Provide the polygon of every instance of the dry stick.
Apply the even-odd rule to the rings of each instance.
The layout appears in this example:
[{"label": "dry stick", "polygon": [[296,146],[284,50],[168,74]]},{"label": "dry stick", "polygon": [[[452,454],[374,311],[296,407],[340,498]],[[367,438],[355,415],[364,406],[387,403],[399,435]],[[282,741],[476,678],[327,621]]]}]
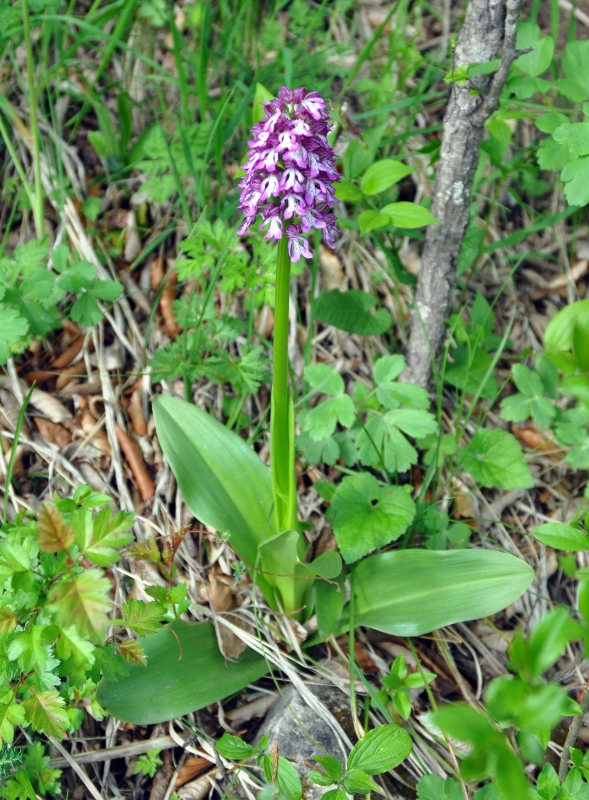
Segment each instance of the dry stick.
[{"label": "dry stick", "polygon": [[513,60],[520,54],[515,50],[516,26],[523,0],[469,0],[465,18],[456,46],[453,70],[478,62],[489,62],[501,56],[500,66],[493,76],[476,76],[460,85],[453,83],[445,116],[442,142],[431,211],[441,224],[428,227],[419,275],[407,349],[407,366],[401,379],[429,389],[432,373],[432,361],[437,360],[445,332],[445,319],[448,313],[458,260],[468,223],[473,178],[478,161],[484,123],[496,108]]},{"label": "dry stick", "polygon": [[573,747],[575,743],[581,727],[586,712],[589,711],[589,691],[586,690],[580,702],[582,713],[573,717],[565,740],[559,764],[558,776],[561,783],[565,780],[568,770],[568,764],[570,756],[569,747]]},{"label": "dry stick", "polygon": [[[53,768],[57,767],[61,768],[71,766],[71,758],[78,764],[102,763],[115,759],[126,758],[146,753],[150,750],[155,749],[161,750],[178,747],[180,743],[169,735],[163,735],[149,739],[136,741],[115,747],[78,753],[68,754],[70,758],[58,757],[52,759],[49,766]],[[178,735],[187,741],[192,737],[192,732],[182,732]]]}]

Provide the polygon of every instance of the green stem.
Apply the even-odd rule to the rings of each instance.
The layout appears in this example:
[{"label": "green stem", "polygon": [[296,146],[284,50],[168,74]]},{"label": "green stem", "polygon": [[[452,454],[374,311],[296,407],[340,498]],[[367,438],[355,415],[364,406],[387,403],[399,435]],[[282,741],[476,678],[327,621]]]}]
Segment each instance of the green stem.
[{"label": "green stem", "polygon": [[33,57],[30,30],[28,0],[23,0],[22,5],[23,23],[29,96],[30,119],[32,143],[33,169],[35,190],[34,195],[33,211],[35,224],[36,234],[39,239],[43,238],[44,230],[43,201],[43,193],[41,177],[40,154],[40,144],[37,114],[37,103]]},{"label": "green stem", "polygon": [[276,526],[277,532],[297,529],[296,488],[294,466],[294,414],[288,382],[289,293],[291,266],[287,245],[287,240],[285,236],[278,242],[275,299],[273,358],[273,380],[270,429],[271,433],[271,459]]}]

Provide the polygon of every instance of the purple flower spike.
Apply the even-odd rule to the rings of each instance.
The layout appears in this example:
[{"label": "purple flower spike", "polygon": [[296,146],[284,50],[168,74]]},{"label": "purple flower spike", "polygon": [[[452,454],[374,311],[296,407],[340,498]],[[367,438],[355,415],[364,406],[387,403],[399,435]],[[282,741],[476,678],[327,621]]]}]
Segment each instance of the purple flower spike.
[{"label": "purple flower spike", "polygon": [[292,262],[298,262],[301,257],[313,258],[305,235],[314,228],[322,231],[323,240],[328,246],[333,247],[338,230],[335,215],[331,213],[336,202],[332,183],[339,180],[339,175],[334,166],[334,154],[326,139],[331,126],[324,99],[316,91],[308,92],[303,88],[292,90],[282,86],[276,98],[265,104],[265,118],[253,127],[246,160],[242,167],[247,173],[239,184],[241,191],[239,206],[245,218],[237,234],[244,234],[261,214],[263,220],[259,230],[267,229],[265,238],[282,239],[284,234],[288,239],[288,251]]}]

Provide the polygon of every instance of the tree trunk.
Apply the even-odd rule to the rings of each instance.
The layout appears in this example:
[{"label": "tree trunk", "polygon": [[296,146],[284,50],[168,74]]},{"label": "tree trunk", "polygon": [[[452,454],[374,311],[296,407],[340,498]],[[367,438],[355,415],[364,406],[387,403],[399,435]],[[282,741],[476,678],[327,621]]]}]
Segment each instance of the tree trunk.
[{"label": "tree trunk", "polygon": [[513,60],[518,54],[515,50],[516,25],[523,0],[469,0],[464,22],[459,35],[455,52],[454,70],[478,62],[488,62],[501,57],[500,67],[493,75],[478,76],[462,84],[453,83],[444,122],[443,136],[431,211],[441,224],[428,227],[419,275],[407,349],[407,366],[401,379],[429,389],[433,366],[437,363],[445,332],[445,319],[448,315],[459,255],[468,223],[473,176],[477,165],[485,121],[496,108]]}]

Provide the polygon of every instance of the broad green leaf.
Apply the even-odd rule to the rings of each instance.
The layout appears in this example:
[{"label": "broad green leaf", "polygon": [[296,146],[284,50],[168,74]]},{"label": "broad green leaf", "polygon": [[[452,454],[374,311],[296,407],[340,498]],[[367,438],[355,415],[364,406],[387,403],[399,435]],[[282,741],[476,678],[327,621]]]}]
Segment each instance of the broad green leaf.
[{"label": "broad green leaf", "polygon": [[424,775],[419,780],[417,786],[417,800],[464,800],[464,795],[460,785],[453,777],[447,777],[445,780],[438,776],[432,775]]},{"label": "broad green leaf", "polygon": [[314,755],[312,758],[320,764],[324,768],[327,775],[331,778],[331,782],[339,782],[343,776],[344,771],[342,762],[337,758],[329,756],[320,756]]},{"label": "broad green leaf", "polygon": [[351,580],[355,603],[354,623],[399,636],[416,636],[456,622],[484,617],[495,613],[506,607],[524,592],[534,577],[533,569],[522,560],[508,554],[489,550],[432,551],[415,549],[382,553],[368,557],[353,568]]},{"label": "broad green leaf", "polygon": [[[251,564],[256,564],[259,544],[263,539],[274,534],[273,502],[270,472],[259,458],[242,439],[205,412],[186,402],[177,398],[160,395],[154,399],[153,407],[158,439],[175,476],[185,502],[197,519],[224,534],[228,534],[231,545],[238,555]],[[257,575],[258,584],[268,587],[262,575]]]},{"label": "broad green leaf", "polygon": [[561,173],[561,178],[565,184],[564,193],[568,203],[572,205],[583,206],[589,204],[589,156],[584,156],[575,159],[566,164]]},{"label": "broad green leaf", "polygon": [[561,62],[562,68],[565,78],[556,79],[556,84],[559,91],[574,102],[582,102],[589,99],[589,41],[572,41],[567,43]]},{"label": "broad green leaf", "polygon": [[384,308],[378,308],[375,312],[370,311],[378,304],[377,298],[361,290],[350,290],[343,292],[336,289],[323,293],[313,302],[313,312],[315,317],[322,322],[348,332],[364,335],[381,335],[391,327],[393,321],[390,312]]},{"label": "broad green leaf", "polygon": [[550,36],[542,36],[540,29],[534,22],[520,22],[518,26],[516,45],[517,50],[533,47],[532,52],[519,56],[514,62],[514,68],[532,77],[540,75],[546,71],[550,65],[554,54],[554,39]]},{"label": "broad green leaf", "polygon": [[335,186],[335,197],[340,200],[344,201],[348,200],[354,202],[358,202],[362,197],[362,193],[358,187],[353,183],[345,179],[341,179]]},{"label": "broad green leaf", "polygon": [[405,165],[398,161],[391,159],[382,159],[372,164],[366,171],[362,177],[360,187],[363,193],[369,195],[373,195],[383,191],[398,181],[412,172],[412,168]]},{"label": "broad green leaf", "polygon": [[236,662],[228,661],[220,652],[213,627],[209,622],[192,624],[177,620],[156,633],[139,640],[147,656],[147,667],[128,665],[128,674],[116,680],[103,679],[98,688],[98,700],[113,717],[142,725],[165,721],[197,710],[237,692],[266,673],[269,669],[266,660],[249,650]]},{"label": "broad green leaf", "polygon": [[343,783],[343,789],[349,794],[369,794],[374,791],[382,794],[382,789],[369,777],[367,773],[360,769],[355,768],[347,771],[344,776]]},{"label": "broad green leaf", "polygon": [[239,737],[224,732],[221,737],[215,744],[215,748],[219,754],[227,758],[237,761],[252,757],[258,753],[256,749]]},{"label": "broad green leaf", "polygon": [[352,749],[347,761],[347,770],[360,769],[370,775],[376,775],[395,768],[408,756],[411,751],[412,744],[410,735],[397,724],[383,724],[367,732]]},{"label": "broad green leaf", "polygon": [[409,229],[421,227],[433,224],[439,224],[440,221],[432,215],[430,211],[418,204],[406,201],[402,201],[389,204],[382,209],[380,213],[388,217],[391,223],[398,228],[405,228]]},{"label": "broad green leaf", "polygon": [[396,486],[381,486],[375,477],[370,473],[362,472],[344,478],[338,486],[332,501],[332,507],[335,515],[334,532],[341,555],[348,564],[356,561],[365,555],[399,538],[407,529],[415,514],[415,505],[412,499],[403,488]]},{"label": "broad green leaf", "polygon": [[123,291],[123,287],[121,283],[117,281],[105,280],[93,281],[90,288],[91,292],[96,298],[109,302],[113,302],[119,298]]},{"label": "broad green leaf", "polygon": [[474,434],[469,444],[459,450],[458,455],[458,461],[465,470],[471,473],[477,482],[486,487],[497,487],[505,489],[522,488],[531,488],[534,484],[533,478],[526,465],[520,445],[513,435],[503,430],[481,429]]},{"label": "broad green leaf", "polygon": [[546,349],[550,352],[568,351],[572,349],[575,325],[589,322],[589,299],[583,299],[572,303],[561,309],[549,322],[546,328],[545,335],[545,343]]},{"label": "broad green leaf", "polygon": [[302,787],[300,778],[293,764],[284,757],[280,755],[278,757],[278,767],[276,773],[275,780],[273,781],[275,766],[274,758],[273,754],[269,753],[262,757],[262,764],[265,777],[267,781],[275,783],[281,796],[293,800],[299,800],[302,796]]},{"label": "broad green leaf", "polygon": [[324,639],[333,634],[338,629],[342,615],[345,598],[345,592],[340,581],[336,586],[332,581],[316,580],[313,585],[314,604],[317,620],[317,625],[319,633]]},{"label": "broad green leaf", "polygon": [[589,536],[573,526],[562,523],[553,522],[543,524],[534,529],[534,536],[542,543],[553,548],[570,551],[578,551],[589,550]]},{"label": "broad green leaf", "polygon": [[101,641],[108,622],[108,614],[112,607],[112,603],[109,597],[111,585],[108,579],[104,577],[102,572],[97,569],[90,569],[75,576],[69,574],[60,579],[53,587],[49,594],[50,608],[55,612],[62,627],[75,626],[79,633],[90,636],[94,641]]},{"label": "broad green leaf", "polygon": [[370,209],[361,212],[358,217],[358,222],[361,235],[364,235],[374,229],[386,226],[390,224],[390,219],[389,215],[383,213],[375,210]]},{"label": "broad green leaf", "polygon": [[362,172],[366,164],[368,154],[366,146],[359,139],[353,139],[348,145],[344,153],[342,161],[343,161],[344,175],[350,179],[356,179]]},{"label": "broad green leaf", "polygon": [[46,691],[37,693],[33,692],[32,696],[23,702],[27,717],[33,730],[61,739],[65,731],[69,726],[69,716],[65,707],[65,700],[55,691]]}]

